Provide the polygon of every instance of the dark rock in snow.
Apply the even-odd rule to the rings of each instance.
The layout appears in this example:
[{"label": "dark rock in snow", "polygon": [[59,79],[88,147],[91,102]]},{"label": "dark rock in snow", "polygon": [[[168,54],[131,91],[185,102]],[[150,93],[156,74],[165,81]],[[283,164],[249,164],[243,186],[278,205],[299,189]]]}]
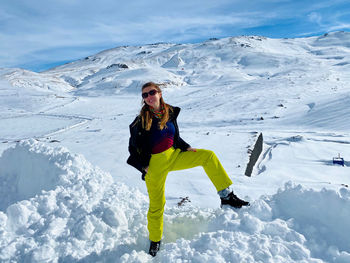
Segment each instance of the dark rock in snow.
[{"label": "dark rock in snow", "polygon": [[130,68],[125,64],[119,63],[115,64],[112,64],[106,67],[106,69],[117,68],[121,68],[126,69]]}]

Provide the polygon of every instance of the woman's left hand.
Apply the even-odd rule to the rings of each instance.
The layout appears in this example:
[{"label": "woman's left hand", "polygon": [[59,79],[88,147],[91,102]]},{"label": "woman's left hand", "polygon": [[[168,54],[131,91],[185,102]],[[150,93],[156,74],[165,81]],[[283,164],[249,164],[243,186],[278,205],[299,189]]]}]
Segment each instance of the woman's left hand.
[{"label": "woman's left hand", "polygon": [[188,150],[186,151],[191,151],[196,152],[198,150],[195,148],[190,147],[186,149]]}]

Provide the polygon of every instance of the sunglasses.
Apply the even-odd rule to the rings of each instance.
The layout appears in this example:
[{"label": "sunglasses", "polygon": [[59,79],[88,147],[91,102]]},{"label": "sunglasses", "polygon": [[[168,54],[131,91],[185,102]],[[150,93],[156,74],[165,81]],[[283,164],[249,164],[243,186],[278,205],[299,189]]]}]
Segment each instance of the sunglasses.
[{"label": "sunglasses", "polygon": [[148,97],[148,95],[153,96],[158,92],[158,91],[154,89],[152,90],[151,91],[142,93],[142,98],[144,99]]}]

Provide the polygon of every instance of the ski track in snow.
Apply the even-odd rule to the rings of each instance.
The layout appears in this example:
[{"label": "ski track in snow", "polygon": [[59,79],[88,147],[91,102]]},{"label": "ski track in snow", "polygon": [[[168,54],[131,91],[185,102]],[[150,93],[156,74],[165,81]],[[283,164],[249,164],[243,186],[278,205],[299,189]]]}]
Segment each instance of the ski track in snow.
[{"label": "ski track in snow", "polygon": [[78,122],[77,123],[70,125],[69,125],[62,127],[58,127],[43,133],[39,134],[31,135],[30,137],[4,138],[0,138],[1,141],[12,142],[14,142],[28,139],[33,138],[39,138],[37,139],[49,137],[62,133],[71,129],[73,129],[83,125],[93,120],[94,118],[83,117],[81,116],[66,115],[50,114],[40,113],[38,114],[28,114],[3,118],[3,120],[9,120],[9,121],[18,119],[23,118],[44,117],[54,118],[58,119],[67,120],[75,120]]}]

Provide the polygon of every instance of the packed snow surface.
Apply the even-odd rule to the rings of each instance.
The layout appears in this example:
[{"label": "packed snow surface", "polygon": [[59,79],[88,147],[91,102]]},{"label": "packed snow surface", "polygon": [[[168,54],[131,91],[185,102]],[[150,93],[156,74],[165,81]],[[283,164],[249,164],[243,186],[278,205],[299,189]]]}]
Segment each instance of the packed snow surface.
[{"label": "packed snow surface", "polygon": [[[18,69],[0,69],[0,262],[350,262],[350,160],[350,74],[350,32],[334,32],[317,37],[293,39],[272,39],[256,36],[234,37],[207,41],[195,44],[179,44],[161,43],[142,46],[118,47],[39,73]],[[220,201],[214,187],[201,168],[169,173],[166,184],[166,201],[163,242],[157,257],[152,259],[147,253],[149,245],[147,226],[148,199],[146,186],[138,171],[126,164],[128,153],[129,126],[141,108],[140,86],[147,81],[154,81],[161,84],[165,101],[182,108],[178,120],[182,138],[193,147],[211,149],[216,153],[234,183],[232,187],[238,196],[249,201],[251,206],[240,209],[220,208]],[[261,131],[264,138],[263,151],[250,178],[244,175],[250,149]],[[344,157],[344,166],[333,163],[333,157]]]}]

